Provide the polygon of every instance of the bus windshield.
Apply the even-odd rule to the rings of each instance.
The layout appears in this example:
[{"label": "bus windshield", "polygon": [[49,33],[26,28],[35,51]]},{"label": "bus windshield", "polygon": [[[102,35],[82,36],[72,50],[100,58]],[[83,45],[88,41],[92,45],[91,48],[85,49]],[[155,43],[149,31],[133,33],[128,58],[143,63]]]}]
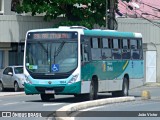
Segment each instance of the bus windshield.
[{"label": "bus windshield", "polygon": [[27,46],[26,53],[26,66],[28,71],[33,73],[42,73],[49,74],[54,73],[52,74],[59,73],[67,73],[76,69],[78,63],[77,59],[78,61],[77,55],[78,57],[78,40],[73,40],[75,41],[68,39],[69,40],[64,39],[66,40],[62,40],[56,41],[58,40],[48,41],[28,40],[26,46]]}]

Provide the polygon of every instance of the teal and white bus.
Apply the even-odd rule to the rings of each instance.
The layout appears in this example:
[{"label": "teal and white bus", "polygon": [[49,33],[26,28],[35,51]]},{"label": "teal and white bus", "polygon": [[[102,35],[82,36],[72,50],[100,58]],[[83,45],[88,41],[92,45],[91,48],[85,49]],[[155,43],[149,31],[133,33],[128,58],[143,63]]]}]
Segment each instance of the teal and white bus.
[{"label": "teal and white bus", "polygon": [[83,96],[90,100],[96,99],[98,93],[102,93],[107,92],[112,93],[113,96],[127,96],[129,89],[139,86],[143,84],[144,72],[144,66],[142,44],[142,35],[139,33],[125,32],[121,32],[110,30],[100,30],[96,29],[90,30],[84,27],[74,26],[68,27],[62,26],[58,28],[42,29],[32,30],[28,31],[26,35],[24,55],[24,73],[26,77],[25,87],[25,91],[26,95],[40,94],[42,100],[47,101],[54,97],[54,95],[66,95]]}]

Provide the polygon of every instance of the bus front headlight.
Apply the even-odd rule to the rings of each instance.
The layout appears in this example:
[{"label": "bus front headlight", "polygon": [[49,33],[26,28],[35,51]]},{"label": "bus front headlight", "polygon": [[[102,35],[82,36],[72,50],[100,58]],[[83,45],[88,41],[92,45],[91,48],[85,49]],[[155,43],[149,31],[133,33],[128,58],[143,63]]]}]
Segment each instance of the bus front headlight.
[{"label": "bus front headlight", "polygon": [[78,74],[74,75],[68,83],[68,84],[72,84],[75,83],[78,77]]},{"label": "bus front headlight", "polygon": [[32,84],[32,81],[27,78],[29,77],[25,75],[25,82],[28,84]]}]

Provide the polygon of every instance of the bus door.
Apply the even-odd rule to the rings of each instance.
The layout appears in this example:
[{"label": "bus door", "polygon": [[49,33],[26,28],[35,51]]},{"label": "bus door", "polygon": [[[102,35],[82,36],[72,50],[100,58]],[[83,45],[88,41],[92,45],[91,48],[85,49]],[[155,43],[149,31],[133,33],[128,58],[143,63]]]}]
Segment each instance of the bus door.
[{"label": "bus door", "polygon": [[81,78],[82,82],[81,87],[81,93],[89,93],[90,89],[89,85],[90,87],[91,74],[90,76],[91,72],[90,74],[91,65],[89,61],[89,47],[88,49],[89,45],[86,43],[81,43]]}]

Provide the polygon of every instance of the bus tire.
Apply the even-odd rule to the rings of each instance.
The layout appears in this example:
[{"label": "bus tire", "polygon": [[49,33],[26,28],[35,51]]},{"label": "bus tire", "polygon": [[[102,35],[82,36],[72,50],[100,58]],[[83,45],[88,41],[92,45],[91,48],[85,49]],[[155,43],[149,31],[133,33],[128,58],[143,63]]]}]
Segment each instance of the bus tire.
[{"label": "bus tire", "polygon": [[127,78],[125,77],[124,77],[122,90],[121,93],[122,91],[122,96],[128,96],[129,94],[129,83]]},{"label": "bus tire", "polygon": [[97,99],[98,94],[97,96],[98,88],[96,84],[95,80],[92,80],[90,86],[90,92],[91,93],[87,94],[87,99],[89,100],[93,100]]},{"label": "bus tire", "polygon": [[51,98],[55,98],[54,94],[40,94],[41,100],[44,101],[50,101]]},{"label": "bus tire", "polygon": [[129,85],[128,80],[125,76],[123,80],[122,90],[120,91],[116,91],[112,92],[112,96],[115,97],[128,96],[129,94]]}]

